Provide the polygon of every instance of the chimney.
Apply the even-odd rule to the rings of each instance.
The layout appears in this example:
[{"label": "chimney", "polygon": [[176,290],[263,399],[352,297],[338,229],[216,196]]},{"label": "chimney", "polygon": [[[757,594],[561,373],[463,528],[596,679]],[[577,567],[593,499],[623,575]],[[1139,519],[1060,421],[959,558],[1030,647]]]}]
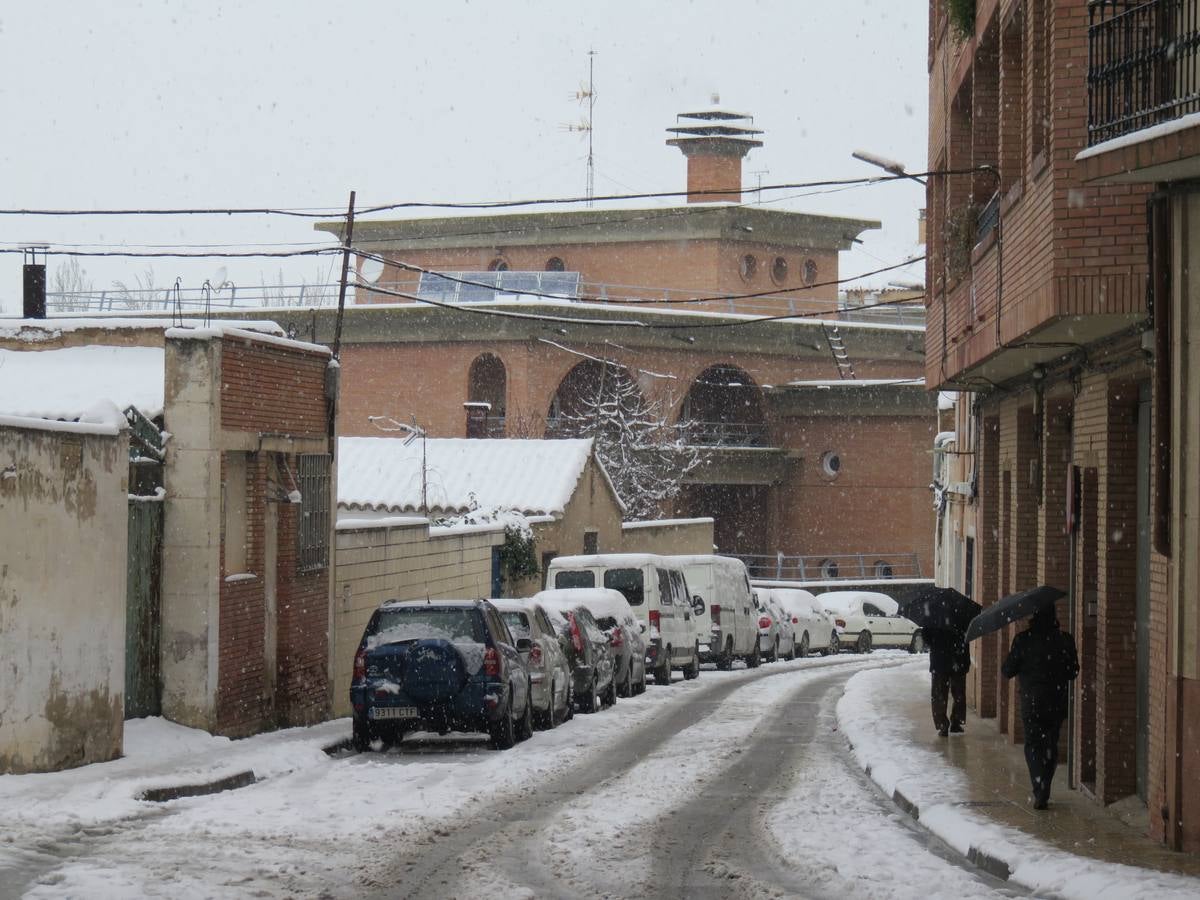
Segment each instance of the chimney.
[{"label": "chimney", "polygon": [[[764,132],[754,128],[752,116],[719,108],[719,96],[713,95],[713,109],[703,111],[679,113],[675,127],[667,128],[668,132],[677,136],[666,141],[667,145],[678,147],[687,159],[687,186],[689,203],[712,202],[741,202],[742,178],[742,160],[751,149],[761,146],[763,142],[753,137]],[[680,120],[686,120],[685,124],[678,124]]]},{"label": "chimney", "polygon": [[491,410],[491,404],[486,402],[467,402],[463,404],[466,414],[466,438],[481,439],[488,437],[488,416]]},{"label": "chimney", "polygon": [[[46,319],[46,271],[45,256],[47,245],[30,245],[22,248],[25,261],[23,268],[23,317],[29,319]],[[41,253],[41,263],[37,261]]]}]

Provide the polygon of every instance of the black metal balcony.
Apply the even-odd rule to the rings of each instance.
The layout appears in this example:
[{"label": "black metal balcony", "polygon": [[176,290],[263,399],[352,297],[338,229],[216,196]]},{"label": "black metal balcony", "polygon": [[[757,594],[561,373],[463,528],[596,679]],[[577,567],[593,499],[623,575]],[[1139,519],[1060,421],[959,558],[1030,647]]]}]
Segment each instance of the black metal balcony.
[{"label": "black metal balcony", "polygon": [[1200,53],[1200,0],[1093,0],[1089,5],[1088,142],[1090,146],[1200,111]]}]

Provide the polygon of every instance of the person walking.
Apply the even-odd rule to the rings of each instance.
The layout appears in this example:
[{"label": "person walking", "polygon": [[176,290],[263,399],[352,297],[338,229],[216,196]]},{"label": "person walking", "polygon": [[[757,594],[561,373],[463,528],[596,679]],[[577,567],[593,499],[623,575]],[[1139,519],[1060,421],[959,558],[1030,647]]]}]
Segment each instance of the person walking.
[{"label": "person walking", "polygon": [[[929,667],[931,674],[931,685],[930,692],[933,721],[939,735],[945,737],[952,733],[963,733],[966,713],[966,676],[970,668],[970,655],[963,635],[951,630],[939,628],[933,629],[926,628],[922,633],[929,652]],[[952,704],[949,717],[947,713],[947,703],[952,698]]]},{"label": "person walking", "polygon": [[1034,809],[1042,810],[1048,807],[1051,785],[1057,764],[1060,728],[1068,712],[1068,685],[1080,672],[1073,637],[1061,630],[1052,605],[1042,609],[1031,618],[1028,629],[1016,635],[1000,670],[1005,678],[1019,677],[1021,702],[1021,715],[1024,728],[1024,751],[1032,785]]}]

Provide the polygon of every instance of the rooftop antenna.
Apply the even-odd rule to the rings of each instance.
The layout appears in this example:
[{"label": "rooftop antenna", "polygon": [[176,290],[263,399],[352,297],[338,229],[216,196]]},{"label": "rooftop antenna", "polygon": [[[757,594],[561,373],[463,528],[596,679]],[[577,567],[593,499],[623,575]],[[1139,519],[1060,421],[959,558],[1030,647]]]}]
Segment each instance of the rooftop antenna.
[{"label": "rooftop antenna", "polygon": [[571,98],[582,104],[587,101],[587,116],[577,124],[570,124],[563,126],[566,131],[571,132],[586,133],[588,142],[586,195],[588,207],[592,206],[594,194],[594,107],[596,95],[594,84],[594,59],[598,52],[592,49],[588,51],[589,62],[589,75],[587,84],[572,94]]},{"label": "rooftop antenna", "polygon": [[756,176],[757,182],[757,186],[755,191],[756,195],[755,202],[759,204],[763,203],[761,191],[762,189],[763,176],[770,173],[769,169],[753,170],[750,174]]}]

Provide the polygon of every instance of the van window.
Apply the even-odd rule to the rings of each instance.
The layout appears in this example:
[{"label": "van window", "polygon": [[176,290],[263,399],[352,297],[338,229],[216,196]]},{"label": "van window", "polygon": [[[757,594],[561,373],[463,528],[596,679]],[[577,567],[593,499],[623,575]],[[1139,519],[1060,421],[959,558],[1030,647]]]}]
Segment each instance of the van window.
[{"label": "van window", "polygon": [[531,624],[526,613],[518,611],[512,611],[506,610],[501,613],[502,618],[513,636],[519,638],[532,636]]},{"label": "van window", "polygon": [[656,570],[658,581],[658,587],[661,605],[674,605],[673,589],[669,572],[660,568]]},{"label": "van window", "polygon": [[670,573],[671,581],[675,592],[676,602],[682,605],[690,605],[690,600],[682,573],[673,569]]},{"label": "van window", "polygon": [[595,588],[595,576],[593,572],[585,570],[575,570],[573,571],[560,571],[555,574],[555,589],[579,588]]},{"label": "van window", "polygon": [[644,602],[644,581],[642,572],[638,569],[611,569],[604,572],[603,587],[616,590],[623,594],[628,603],[632,606],[641,606]]}]

